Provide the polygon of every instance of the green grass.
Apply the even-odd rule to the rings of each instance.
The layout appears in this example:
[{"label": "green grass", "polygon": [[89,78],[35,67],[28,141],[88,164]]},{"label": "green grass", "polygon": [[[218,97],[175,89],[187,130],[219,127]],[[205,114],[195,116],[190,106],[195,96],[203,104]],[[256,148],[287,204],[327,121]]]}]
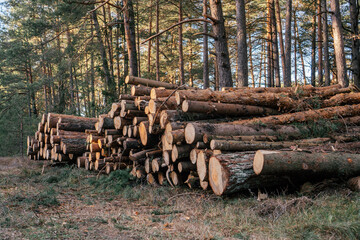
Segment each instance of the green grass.
[{"label": "green grass", "polygon": [[269,193],[269,198],[261,202],[257,201],[255,195],[244,193],[229,197],[218,197],[206,192],[184,188],[159,187],[149,186],[131,179],[127,171],[116,171],[108,176],[101,176],[69,166],[61,167],[46,167],[43,173],[40,166],[0,176],[0,236],[5,236],[6,230],[20,235],[16,238],[37,239],[83,239],[89,236],[104,239],[112,239],[116,236],[129,236],[140,239],[146,238],[151,235],[153,239],[224,239],[228,238],[249,239],[259,238],[286,239],[360,239],[360,193],[350,192],[343,184],[333,185],[328,189],[324,188],[320,191],[305,194],[280,192]]}]

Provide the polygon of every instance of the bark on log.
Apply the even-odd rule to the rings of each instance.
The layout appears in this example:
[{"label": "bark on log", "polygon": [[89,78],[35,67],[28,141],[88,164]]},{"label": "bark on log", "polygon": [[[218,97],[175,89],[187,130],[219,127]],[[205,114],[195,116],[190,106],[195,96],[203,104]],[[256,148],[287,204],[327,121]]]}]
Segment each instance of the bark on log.
[{"label": "bark on log", "polygon": [[140,134],[141,143],[145,146],[150,146],[155,145],[157,144],[159,140],[159,136],[150,134],[149,131],[149,123],[148,121],[144,121],[139,124],[139,136]]},{"label": "bark on log", "polygon": [[328,119],[340,117],[341,118],[346,117],[350,117],[355,116],[360,114],[360,104],[355,105],[351,105],[331,107],[315,110],[311,110],[300,112],[271,116],[260,118],[256,118],[248,120],[242,120],[231,122],[237,124],[252,124],[261,122],[263,124],[272,124],[276,125],[287,124],[295,122],[299,122],[314,121],[322,119]]},{"label": "bark on log", "polygon": [[176,91],[172,89],[156,88],[152,88],[150,92],[150,98],[151,100],[155,100],[161,98],[166,98],[170,96],[170,95],[174,96],[175,92]]},{"label": "bark on log", "polygon": [[193,101],[185,100],[182,104],[182,111],[186,113],[186,112],[201,113],[213,114],[217,114],[225,116],[239,116],[237,117],[246,116],[256,116],[271,115],[280,114],[277,110],[270,108],[254,106],[247,105],[233,104],[223,103],[207,102]]},{"label": "bark on log", "polygon": [[212,151],[208,150],[202,150],[198,152],[197,160],[196,163],[197,171],[200,181],[208,181],[208,177],[209,169],[208,171],[209,162],[210,158],[214,155]]},{"label": "bark on log", "polygon": [[321,103],[321,107],[330,107],[346,105],[353,104],[359,104],[360,102],[360,93],[356,92],[357,93],[346,93],[338,94],[334,96],[329,99],[325,100]]},{"label": "bark on log", "polygon": [[151,87],[163,87],[169,89],[174,89],[178,88],[181,89],[185,89],[188,87],[182,86],[184,87],[180,87],[177,85],[165,82],[164,82],[153,80],[137,77],[132,76],[128,76],[125,78],[125,82],[126,84],[139,85],[139,84],[144,86]]},{"label": "bark on log", "polygon": [[148,150],[143,150],[139,152],[132,154],[131,153],[129,157],[131,161],[138,161],[143,160],[144,163],[146,156],[147,151],[148,152],[156,150],[154,149],[146,149]]},{"label": "bark on log", "polygon": [[254,152],[244,152],[242,153],[233,153],[216,155],[211,157],[209,163],[209,179],[210,185],[213,191],[216,195],[220,195],[229,194],[237,192],[248,189],[254,189],[259,187],[276,186],[280,186],[286,183],[286,180],[272,176],[257,176],[253,170],[253,166]]},{"label": "bark on log", "polygon": [[276,141],[278,140],[278,136],[259,135],[257,135],[251,136],[253,135],[245,136],[220,136],[204,134],[203,138],[203,142],[206,143],[210,143],[212,139],[213,140],[226,140],[245,141]]},{"label": "bark on log", "polygon": [[170,132],[166,132],[165,134],[166,140],[171,145],[180,143],[185,142],[185,130],[183,129],[179,129]]},{"label": "bark on log", "polygon": [[352,178],[347,181],[347,184],[349,188],[353,191],[358,191],[356,192],[360,191],[360,176],[359,176]]},{"label": "bark on log", "polygon": [[178,163],[177,168],[179,172],[180,173],[194,171],[196,170],[196,165],[191,163],[190,161],[182,161]]},{"label": "bark on log", "polygon": [[169,98],[159,98],[156,100],[150,100],[148,105],[150,113],[154,114],[158,112],[160,113],[161,110],[175,110],[177,109],[177,105],[175,99],[175,97],[171,97]]},{"label": "bark on log", "polygon": [[134,96],[146,96],[150,95],[151,90],[152,88],[140,85],[135,86],[134,84],[131,88],[131,95]]},{"label": "bark on log", "polygon": [[62,139],[61,143],[61,147],[63,151],[64,154],[73,154],[80,155],[86,152],[86,139],[82,138],[84,139]]},{"label": "bark on log", "polygon": [[306,129],[301,130],[294,126],[270,126],[266,127],[260,126],[246,126],[238,124],[221,123],[217,124],[207,123],[187,123],[185,130],[185,139],[188,144],[191,144],[203,140],[203,134],[212,135],[220,135],[224,136],[241,135],[278,135],[290,137],[296,137],[300,136]]},{"label": "bark on log", "polygon": [[187,157],[189,157],[190,153],[190,152],[193,148],[193,146],[185,144],[186,145],[173,145],[172,152],[171,151],[171,156],[172,162],[176,162],[176,160]]},{"label": "bark on log", "polygon": [[140,124],[140,122],[145,121],[149,120],[148,119],[148,117],[134,117],[133,120],[132,124],[135,126],[136,125]]},{"label": "bark on log", "polygon": [[358,154],[339,153],[335,152],[325,153],[311,153],[288,151],[272,151],[258,150],[254,158],[254,172],[258,175],[289,175],[293,176],[295,175],[299,176],[304,175],[315,175],[321,177],[352,177],[360,174],[360,155]]},{"label": "bark on log", "polygon": [[61,117],[63,120],[61,121],[65,121],[65,119],[69,119],[76,120],[76,119],[80,121],[83,120],[88,120],[88,118],[84,117],[76,116],[72,115],[58,114],[52,113],[48,113],[47,116],[47,124],[49,129],[54,128],[56,128],[56,125]]},{"label": "bark on log", "polygon": [[83,156],[79,157],[77,159],[77,167],[80,168],[84,168],[85,166],[85,162],[87,157]]},{"label": "bark on log", "polygon": [[124,126],[129,125],[131,124],[131,120],[127,120],[122,118],[119,116],[115,117],[113,120],[114,128],[118,130],[122,130]]},{"label": "bark on log", "polygon": [[109,129],[113,129],[115,128],[114,124],[114,120],[106,115],[100,115],[98,121],[98,125],[99,131],[97,132],[101,132],[102,130]]}]

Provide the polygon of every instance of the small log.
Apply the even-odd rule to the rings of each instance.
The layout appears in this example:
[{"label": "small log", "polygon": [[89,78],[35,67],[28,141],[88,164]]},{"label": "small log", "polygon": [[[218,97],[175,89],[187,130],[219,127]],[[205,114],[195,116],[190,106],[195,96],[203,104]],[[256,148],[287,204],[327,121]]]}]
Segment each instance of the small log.
[{"label": "small log", "polygon": [[148,183],[148,184],[152,185],[156,184],[156,182],[155,178],[152,173],[147,173],[146,178],[146,179]]},{"label": "small log", "polygon": [[239,136],[220,136],[204,134],[203,137],[203,142],[209,144],[211,140],[226,140],[245,141],[278,141],[278,136],[259,135]]},{"label": "small log", "polygon": [[85,166],[85,162],[87,158],[86,156],[80,156],[82,157],[77,157],[77,167],[80,168],[84,168]]},{"label": "small log", "polygon": [[109,162],[107,162],[106,165],[105,170],[105,172],[108,176],[113,170],[114,172],[114,167],[115,163]]},{"label": "small log", "polygon": [[144,164],[145,172],[148,173],[152,172],[152,159],[151,159],[148,157],[147,157]]},{"label": "small log", "polygon": [[141,123],[139,122],[146,121],[148,120],[148,117],[134,117],[133,120],[132,125],[135,126],[139,124]]},{"label": "small log", "polygon": [[215,154],[212,151],[208,150],[202,150],[198,152],[198,154],[196,163],[196,167],[197,171],[200,181],[208,181],[208,175],[209,171],[208,167],[210,158]]},{"label": "small log", "polygon": [[114,135],[121,135],[121,131],[120,131],[116,129],[106,129],[104,133],[105,133],[105,136]]},{"label": "small log", "polygon": [[170,165],[171,161],[171,151],[165,151],[164,149],[163,153],[162,158],[163,156],[164,163],[168,166]]},{"label": "small log", "polygon": [[185,182],[183,183],[186,183],[190,189],[193,189],[199,187],[200,181],[199,183],[199,179],[196,173],[194,172],[190,172],[190,173],[187,178]]},{"label": "small log", "polygon": [[185,142],[185,130],[183,129],[179,129],[170,132],[166,132],[165,134],[166,140],[169,144],[174,145],[172,144],[177,144]]},{"label": "small log", "polygon": [[198,153],[202,150],[198,149],[195,148],[191,150],[190,153],[189,157],[192,164],[196,164],[198,155]]},{"label": "small log", "polygon": [[101,150],[101,148],[98,143],[91,143],[90,146],[89,150],[91,150],[89,151],[93,153],[96,152],[100,152]]},{"label": "small log", "polygon": [[149,102],[149,109],[150,113],[154,114],[157,112],[161,113],[159,112],[162,110],[176,110],[177,108],[175,97],[171,97],[169,98],[160,98],[156,100],[152,99]]},{"label": "small log", "polygon": [[182,179],[181,175],[174,171],[173,170],[170,174],[170,177],[173,184],[175,186],[181,185],[183,183],[183,179]]},{"label": "small log", "polygon": [[167,180],[166,179],[164,172],[158,172],[157,175],[158,179],[158,183],[161,185],[164,185]]},{"label": "small log", "polygon": [[98,125],[99,131],[97,132],[101,132],[102,130],[109,129],[113,129],[115,128],[114,124],[114,120],[112,118],[108,117],[108,115],[104,114],[106,115],[101,115],[99,116]]},{"label": "small log", "polygon": [[151,164],[152,172],[157,173],[155,172],[161,171],[159,170],[165,166],[162,165],[166,165],[165,164],[162,158],[158,157],[160,158],[154,158],[151,162]]},{"label": "small log", "polygon": [[150,134],[149,131],[149,123],[148,121],[144,121],[139,124],[139,132],[141,143],[145,146],[153,146],[157,144],[159,140],[159,136]]},{"label": "small log", "polygon": [[175,91],[171,89],[159,88],[152,88],[150,92],[150,96],[151,100],[155,100],[159,98],[166,98],[172,94],[176,93],[175,92]]},{"label": "small log", "polygon": [[135,154],[130,154],[129,158],[131,159],[129,160],[136,161],[140,161],[141,159],[145,159],[146,157],[146,153],[149,152],[156,150],[154,149],[146,149],[148,150],[143,150],[139,152],[133,153]]},{"label": "small log", "polygon": [[124,149],[139,149],[141,148],[141,144],[139,143],[138,139],[131,138],[127,138],[124,142],[123,140],[123,145]]},{"label": "small log", "polygon": [[200,185],[203,190],[207,190],[209,185],[209,182],[207,181],[200,181]]},{"label": "small log", "polygon": [[122,130],[124,126],[130,125],[132,121],[124,119],[119,116],[115,117],[113,120],[114,124],[114,128],[118,130]]}]

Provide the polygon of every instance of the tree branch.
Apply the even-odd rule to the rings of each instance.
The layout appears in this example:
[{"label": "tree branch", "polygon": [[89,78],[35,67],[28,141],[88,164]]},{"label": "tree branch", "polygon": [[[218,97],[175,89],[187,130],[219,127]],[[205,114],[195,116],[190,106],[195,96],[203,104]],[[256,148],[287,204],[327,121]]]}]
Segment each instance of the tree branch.
[{"label": "tree branch", "polygon": [[185,23],[194,22],[202,21],[203,22],[207,22],[212,24],[213,22],[209,20],[202,18],[199,18],[195,19],[190,19],[184,20],[175,24],[160,32],[148,38],[141,43],[142,44],[143,44],[159,36],[175,27]]}]

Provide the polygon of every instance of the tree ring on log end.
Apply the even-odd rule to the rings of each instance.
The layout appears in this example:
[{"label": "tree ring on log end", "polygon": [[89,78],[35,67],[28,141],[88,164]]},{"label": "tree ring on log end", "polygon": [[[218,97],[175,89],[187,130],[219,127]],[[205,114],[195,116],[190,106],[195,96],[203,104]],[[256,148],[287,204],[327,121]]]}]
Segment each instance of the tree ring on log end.
[{"label": "tree ring on log end", "polygon": [[222,195],[227,185],[228,181],[228,179],[225,174],[225,170],[220,163],[216,157],[211,157],[209,163],[209,179],[210,185],[213,191],[216,195]]}]

